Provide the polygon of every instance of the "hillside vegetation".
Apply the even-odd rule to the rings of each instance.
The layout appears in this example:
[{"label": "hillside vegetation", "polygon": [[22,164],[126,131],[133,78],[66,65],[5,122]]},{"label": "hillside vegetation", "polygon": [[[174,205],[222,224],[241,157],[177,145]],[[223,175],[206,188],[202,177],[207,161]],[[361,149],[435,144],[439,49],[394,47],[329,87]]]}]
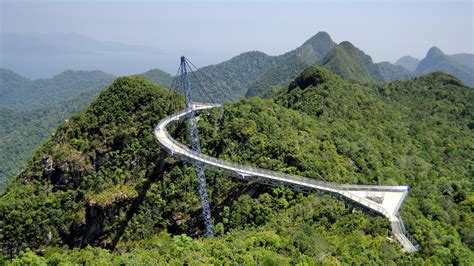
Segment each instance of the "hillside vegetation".
[{"label": "hillside vegetation", "polygon": [[[365,86],[349,82],[322,68],[312,67],[307,69],[287,87],[281,88],[273,99],[252,98],[226,104],[223,110],[205,111],[198,122],[203,152],[223,159],[334,182],[364,184],[408,184],[413,188],[402,209],[402,215],[413,236],[420,242],[422,250],[414,254],[404,254],[391,236],[388,221],[382,217],[372,215],[331,195],[324,194],[304,195],[281,188],[273,188],[233,179],[219,173],[206,172],[216,235],[215,239],[204,239],[193,167],[161,152],[151,130],[160,119],[179,110],[184,104],[180,95],[136,77],[119,78],[93,102],[89,108],[60,126],[50,140],[40,147],[31,160],[0,197],[0,234],[4,259],[14,258],[17,263],[75,263],[120,264],[194,263],[281,264],[313,263],[380,264],[469,264],[473,259],[473,196],[472,170],[474,135],[472,131],[474,92],[453,76],[437,73],[407,81]],[[186,142],[186,123],[178,123],[170,129],[178,140]]]},{"label": "hillside vegetation", "polygon": [[113,81],[114,76],[98,71],[66,71],[50,79],[32,80],[27,79],[9,70],[0,69],[0,191],[2,191],[10,179],[17,174],[30,156],[50,135],[57,126],[71,115],[81,110],[90,104],[98,92]]},{"label": "hillside vegetation", "polygon": [[[249,52],[243,53],[219,64],[203,67],[199,69],[201,78],[200,82],[206,88],[207,92],[212,98],[218,102],[221,102],[243,98],[248,89],[248,87],[254,80],[268,69],[278,63],[281,59],[277,57],[270,56],[258,51]],[[210,100],[196,93],[195,98],[198,100],[203,99],[206,103]]]}]

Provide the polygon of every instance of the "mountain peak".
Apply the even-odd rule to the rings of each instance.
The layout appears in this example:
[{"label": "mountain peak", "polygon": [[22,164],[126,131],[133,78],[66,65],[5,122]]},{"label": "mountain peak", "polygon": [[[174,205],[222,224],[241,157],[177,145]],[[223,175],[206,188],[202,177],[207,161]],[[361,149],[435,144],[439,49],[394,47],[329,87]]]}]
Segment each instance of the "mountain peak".
[{"label": "mountain peak", "polygon": [[463,81],[463,83],[469,86],[474,86],[474,71],[469,65],[465,65],[458,62],[453,58],[449,56],[444,54],[440,49],[436,47],[431,47],[428,52],[426,56],[419,64],[416,70],[416,74],[425,74],[430,73],[436,71],[442,71],[449,74],[453,75]]},{"label": "mountain peak", "polygon": [[305,42],[305,44],[308,43],[314,43],[329,42],[329,43],[333,42],[329,33],[328,33],[324,31],[320,31],[314,35]]},{"label": "mountain peak", "polygon": [[307,40],[303,45],[303,46],[308,45],[310,45],[317,48],[324,48],[325,50],[336,45],[327,32],[323,31],[320,31],[315,35]]},{"label": "mountain peak", "polygon": [[323,31],[319,31],[319,32],[310,38],[307,42],[318,41],[325,41],[332,42],[332,40],[330,36],[327,32]]},{"label": "mountain peak", "polygon": [[399,59],[394,63],[395,65],[403,67],[411,71],[415,71],[417,67],[420,62],[420,60],[411,56],[403,56],[403,57]]},{"label": "mountain peak", "polygon": [[329,50],[337,44],[333,41],[328,33],[323,31],[320,31],[309,39],[300,47],[295,51],[300,51],[311,50],[314,54],[317,60],[323,57],[326,53]]},{"label": "mountain peak", "polygon": [[444,54],[438,47],[434,46],[431,48],[430,48],[426,56],[427,57],[433,57],[444,56]]}]

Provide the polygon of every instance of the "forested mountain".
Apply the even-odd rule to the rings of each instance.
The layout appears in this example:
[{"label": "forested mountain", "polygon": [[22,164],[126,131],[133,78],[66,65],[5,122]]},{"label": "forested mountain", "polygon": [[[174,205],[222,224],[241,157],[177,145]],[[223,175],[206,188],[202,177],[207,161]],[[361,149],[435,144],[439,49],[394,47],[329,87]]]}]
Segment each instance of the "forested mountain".
[{"label": "forested mountain", "polygon": [[457,77],[465,82],[469,86],[474,87],[474,69],[468,65],[464,65],[458,62],[454,59],[449,56],[445,55],[440,49],[436,47],[432,47],[428,52],[425,58],[421,60],[416,70],[416,73],[423,74],[432,72],[437,71],[442,71],[446,73],[451,74]]},{"label": "forested mountain", "polygon": [[[297,75],[305,68],[318,62],[335,44],[326,32],[319,32],[299,47],[282,55],[274,56],[270,56],[258,51],[246,52],[219,64],[203,67],[198,69],[200,75],[202,76],[200,82],[206,89],[208,95],[219,102],[223,102],[251,96],[257,95],[264,91],[269,86],[274,86],[279,85],[293,78]],[[141,75],[158,85],[169,86],[171,83],[172,77],[161,71],[152,70]],[[209,102],[207,96],[195,94],[194,98],[199,101]]]},{"label": "forested mountain", "polygon": [[382,75],[378,69],[374,67],[372,59],[367,55],[347,41],[344,41],[331,50],[329,52],[324,58],[321,64],[335,73],[350,80],[357,80],[363,82],[370,82],[374,80],[380,81]]},{"label": "forested mountain", "polygon": [[394,65],[400,66],[405,68],[410,71],[415,71],[420,61],[420,60],[410,56],[404,56],[395,62]]},{"label": "forested mountain", "polygon": [[[207,95],[193,93],[193,98],[198,101],[205,102],[210,102],[208,95],[218,102],[223,102],[238,99],[244,97],[250,83],[254,82],[255,79],[269,68],[282,60],[277,57],[270,56],[261,52],[253,51],[243,53],[228,60],[218,64],[202,67],[198,69],[193,68],[193,71],[198,71],[190,77],[193,77],[197,74],[201,79],[195,81],[197,86],[206,88]],[[171,87],[174,76],[158,69],[154,69],[139,75],[156,84],[167,87]]]},{"label": "forested mountain", "polygon": [[97,95],[98,91],[91,91],[82,93],[78,96],[63,100],[52,105],[42,105],[24,109],[20,111],[12,109],[0,109],[0,119],[2,126],[5,125],[5,130],[1,130],[0,137],[0,191],[2,191],[9,180],[19,172],[21,168],[34,151],[48,138],[56,127],[72,114],[79,112],[86,106],[88,106],[92,100]]},{"label": "forested mountain", "polygon": [[[200,68],[199,71],[204,75],[201,81],[204,87],[208,90],[208,94],[214,99],[221,101],[226,101],[238,99],[244,97],[249,85],[260,75],[272,66],[278,63],[280,59],[276,57],[269,56],[261,52],[254,51],[241,54],[231,59],[218,64]],[[195,95],[197,99],[209,100],[199,95]]]},{"label": "forested mountain", "polygon": [[337,73],[347,79],[362,82],[384,82],[388,81],[406,79],[412,76],[410,72],[402,67],[393,65],[387,62],[377,63],[373,63],[372,58],[347,41],[337,44],[333,42],[328,34],[324,32],[320,32],[310,39],[304,45],[297,49],[282,56],[288,59],[269,69],[254,82],[249,88],[245,97],[260,96],[265,96],[275,90],[278,86],[283,84],[296,77],[305,68],[312,65],[319,65],[329,69]]},{"label": "forested mountain", "polygon": [[277,57],[279,63],[271,67],[258,77],[256,79],[247,89],[245,96],[250,97],[265,94],[265,90],[270,87],[280,85],[285,82],[294,78],[305,68],[316,63],[323,58],[330,49],[336,45],[327,32],[318,32],[317,34],[308,40],[301,46],[292,51]]},{"label": "forested mountain", "polygon": [[[464,71],[469,67],[472,56],[468,54],[459,54],[445,57],[449,61],[454,62],[455,66],[428,59],[430,67],[425,65],[424,70],[416,70],[420,61],[408,56],[402,58],[392,65],[388,62],[374,63],[369,55],[347,41],[336,44],[327,32],[319,32],[299,47],[282,55],[270,56],[260,52],[250,52],[244,53],[222,63],[200,68],[199,70],[203,75],[201,82],[206,88],[208,93],[215,101],[222,102],[238,99],[243,97],[264,96],[271,94],[280,86],[295,78],[302,70],[311,65],[319,65],[329,69],[347,79],[360,82],[384,82],[398,80],[404,80],[412,77],[437,71],[445,71],[463,80],[467,85],[471,86],[470,78],[471,72]],[[169,86],[172,80],[172,76],[160,70],[152,70],[141,75],[158,85]],[[207,96],[195,94],[194,99],[205,102],[209,101]]]},{"label": "forested mountain", "polygon": [[[119,78],[92,103],[88,109],[63,123],[33,157],[0,197],[0,234],[4,259],[17,255],[15,263],[35,263],[158,264],[168,263],[247,264],[257,263],[278,264],[318,263],[323,264],[469,264],[473,259],[473,190],[472,170],[474,134],[472,130],[474,91],[452,76],[436,73],[406,81],[364,85],[350,82],[323,68],[313,67],[307,69],[286,87],[280,88],[273,99],[252,98],[225,104],[222,110],[212,110],[200,117],[198,125],[204,153],[224,159],[328,181],[363,184],[409,184],[412,189],[401,213],[412,234],[423,248],[415,254],[404,254],[396,241],[390,238],[390,224],[382,217],[374,216],[330,195],[307,196],[281,188],[274,188],[232,179],[220,173],[206,172],[216,235],[213,239],[199,238],[203,233],[193,167],[168,156],[160,148],[151,131],[160,119],[185,106],[180,95],[136,77]],[[170,131],[178,140],[186,142],[186,123],[177,123]],[[91,246],[83,249],[70,248]]]},{"label": "forested mountain", "polygon": [[411,72],[407,71],[404,67],[394,65],[388,62],[381,62],[379,63],[375,63],[375,67],[379,69],[382,76],[381,79],[385,82],[393,81],[398,80],[405,80],[410,78],[414,76]]},{"label": "forested mountain", "polygon": [[[467,85],[473,87],[474,67],[474,55],[470,54],[465,54],[445,55],[438,49],[431,49],[426,58],[421,61],[409,56],[402,57],[394,64],[387,62],[374,63],[369,55],[365,54],[364,52],[347,41],[342,42],[336,45],[327,33],[323,32],[319,32],[299,48],[280,57],[287,59],[269,68],[266,72],[260,75],[249,87],[245,97],[264,96],[271,94],[277,90],[279,86],[288,82],[295,77],[305,68],[312,65],[318,65],[329,69],[347,79],[364,83],[375,82],[385,82],[397,80],[405,80],[412,77],[426,74],[438,71],[442,71],[455,76],[462,80]],[[310,47],[314,47],[314,49],[318,49],[318,53],[312,53]],[[307,55],[304,51],[310,51]]]},{"label": "forested mountain", "polygon": [[9,70],[0,68],[0,192],[4,188],[8,180],[16,174],[38,146],[43,142],[62,121],[87,106],[101,89],[112,82],[114,76],[98,71],[66,71],[50,79],[32,80],[24,78]]},{"label": "forested mountain", "polygon": [[10,101],[19,101],[9,96],[13,94],[18,94],[26,91],[32,86],[33,81],[21,76],[14,72],[10,70],[4,68],[0,68],[0,103],[5,104],[10,104]]}]

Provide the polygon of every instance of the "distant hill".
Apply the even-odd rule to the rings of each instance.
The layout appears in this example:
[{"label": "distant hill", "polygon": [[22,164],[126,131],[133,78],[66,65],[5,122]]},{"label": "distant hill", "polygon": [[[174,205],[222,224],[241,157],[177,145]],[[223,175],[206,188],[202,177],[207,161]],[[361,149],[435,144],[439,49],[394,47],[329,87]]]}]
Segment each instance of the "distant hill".
[{"label": "distant hill", "polygon": [[0,121],[1,125],[0,132],[0,192],[6,184],[8,180],[16,174],[38,145],[50,136],[52,130],[72,114],[77,113],[90,103],[100,90],[112,82],[115,77],[100,71],[66,71],[49,79],[31,80],[23,77],[8,69],[0,69]]},{"label": "distant hill", "polygon": [[159,69],[153,69],[139,75],[140,76],[151,82],[170,88],[172,84],[173,76],[166,72]]},{"label": "distant hill", "polygon": [[324,58],[321,63],[322,66],[329,69],[339,75],[350,80],[366,82],[372,82],[374,76],[376,80],[380,80],[382,75],[379,70],[375,68],[371,58],[353,45],[349,41],[344,41],[339,44],[328,52],[328,53]]},{"label": "distant hill", "polygon": [[101,71],[65,71],[51,78],[47,79],[30,80],[20,76],[12,71],[5,69],[0,69],[0,106],[12,108],[24,108],[36,104],[52,104],[67,98],[73,97],[90,90],[96,90],[105,86],[111,83],[115,77]]},{"label": "distant hill", "polygon": [[382,80],[385,82],[393,81],[398,80],[405,80],[411,77],[413,77],[413,73],[412,73],[403,67],[401,66],[394,65],[388,62],[379,62],[381,63],[376,63],[382,75]]},{"label": "distant hill", "polygon": [[[0,105],[16,106],[16,102],[22,101],[22,99],[18,99],[18,97],[22,97],[26,95],[32,87],[33,81],[22,76],[8,69],[0,68]],[[25,96],[29,98],[31,96],[27,95]]]},{"label": "distant hill", "polygon": [[285,58],[275,65],[271,67],[261,75],[249,86],[246,97],[261,96],[265,97],[277,91],[279,87],[295,77],[305,68],[312,65],[318,65],[331,70],[346,79],[365,83],[374,82],[386,82],[398,80],[404,80],[417,76],[438,71],[442,71],[453,75],[459,78],[466,84],[472,87],[472,83],[474,55],[470,54],[460,54],[438,57],[436,59],[424,60],[423,65],[418,69],[421,62],[417,59],[409,56],[402,57],[394,64],[387,62],[374,63],[371,57],[348,41],[342,42],[336,45],[326,32],[320,32],[307,41],[301,47],[278,57]]},{"label": "distant hill", "polygon": [[379,63],[373,63],[372,58],[356,47],[348,41],[344,41],[329,51],[328,53],[321,62],[321,66],[329,69],[343,77],[350,80],[362,82],[383,82],[401,79],[405,79],[410,76],[410,72],[401,67],[393,65],[387,62]]},{"label": "distant hill", "polygon": [[448,55],[450,58],[454,60],[458,63],[469,67],[474,68],[474,54],[462,53],[460,54]]},{"label": "distant hill", "polygon": [[[204,67],[199,70],[206,76],[202,83],[209,91],[209,95],[215,99],[222,101],[226,101],[238,99],[244,97],[250,84],[271,67],[276,65],[281,62],[281,58],[267,55],[261,52],[255,51],[243,53],[231,59],[218,64]],[[199,98],[201,96],[195,95]]]},{"label": "distant hill", "polygon": [[262,96],[268,95],[269,92],[277,90],[278,86],[296,77],[305,68],[312,65],[318,65],[329,69],[347,79],[362,82],[383,82],[402,79],[407,79],[413,75],[409,71],[400,66],[393,65],[387,62],[378,63],[374,63],[371,58],[362,51],[349,42],[345,41],[338,44],[334,43],[328,33],[324,32],[320,32],[307,41],[300,47],[281,56],[284,60],[280,63],[270,68],[255,81],[249,88],[245,97]]},{"label": "distant hill", "polygon": [[394,65],[400,66],[405,68],[411,71],[415,71],[420,61],[420,60],[410,56],[405,56],[396,61]]},{"label": "distant hill", "polygon": [[280,56],[283,60],[287,60],[293,58],[300,58],[304,62],[309,65],[313,64],[324,57],[328,51],[337,44],[332,40],[330,36],[327,32],[321,31],[316,34],[312,37],[306,41],[299,47],[295,49]]},{"label": "distant hill", "polygon": [[440,49],[436,47],[432,47],[428,52],[425,58],[421,60],[415,72],[415,73],[419,75],[433,72],[437,71],[441,71],[455,76],[462,80],[465,84],[469,86],[474,87],[474,68],[470,67],[468,63],[464,64],[459,63],[457,59],[462,61],[470,57],[458,56],[454,56],[457,60],[451,57],[444,54]]}]

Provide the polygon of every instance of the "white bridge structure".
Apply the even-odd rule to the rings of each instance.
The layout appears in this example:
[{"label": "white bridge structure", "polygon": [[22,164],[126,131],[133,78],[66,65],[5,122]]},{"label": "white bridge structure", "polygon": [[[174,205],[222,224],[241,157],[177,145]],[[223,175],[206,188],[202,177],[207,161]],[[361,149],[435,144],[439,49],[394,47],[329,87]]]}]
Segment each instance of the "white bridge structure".
[{"label": "white bridge structure", "polygon": [[217,104],[194,103],[192,106],[165,118],[158,123],[153,132],[163,149],[171,155],[191,163],[199,162],[208,168],[222,170],[231,175],[246,180],[251,179],[263,184],[277,186],[283,185],[292,189],[307,193],[311,193],[315,191],[322,191],[334,194],[358,205],[368,210],[383,216],[390,220],[393,235],[400,243],[405,252],[415,252],[419,250],[419,246],[416,241],[408,233],[399,214],[399,210],[402,203],[406,197],[409,190],[409,186],[381,186],[359,185],[350,185],[319,181],[312,179],[235,163],[212,157],[195,151],[180,143],[173,138],[167,130],[168,127],[181,119],[188,118],[193,111],[199,111],[222,106]]}]

